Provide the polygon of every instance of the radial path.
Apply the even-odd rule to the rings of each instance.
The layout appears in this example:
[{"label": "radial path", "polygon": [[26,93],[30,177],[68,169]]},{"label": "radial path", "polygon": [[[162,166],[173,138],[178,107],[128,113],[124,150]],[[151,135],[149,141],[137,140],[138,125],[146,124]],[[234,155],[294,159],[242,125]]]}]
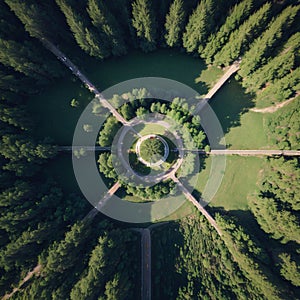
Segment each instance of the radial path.
[{"label": "radial path", "polygon": [[74,75],[82,81],[89,90],[95,94],[95,97],[99,99],[103,106],[110,110],[111,113],[115,116],[117,120],[127,126],[127,122],[118,112],[104,97],[91,82],[85,75],[81,73],[77,66],[68,58],[67,58],[65,54],[56,47],[49,41],[44,38],[41,39],[41,40],[45,47],[49,50],[62,62],[72,71]]}]

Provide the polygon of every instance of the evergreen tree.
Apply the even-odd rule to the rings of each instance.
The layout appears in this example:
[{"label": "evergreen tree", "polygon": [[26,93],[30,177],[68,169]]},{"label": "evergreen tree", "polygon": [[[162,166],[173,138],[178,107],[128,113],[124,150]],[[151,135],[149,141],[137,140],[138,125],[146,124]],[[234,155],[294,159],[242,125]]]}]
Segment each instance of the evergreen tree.
[{"label": "evergreen tree", "polygon": [[0,38],[5,39],[12,39],[12,36],[14,40],[19,42],[24,40],[28,38],[28,37],[25,31],[23,30],[21,22],[18,19],[10,9],[10,7],[3,1],[1,1],[0,6]]},{"label": "evergreen tree", "polygon": [[[0,90],[5,91],[10,91],[16,93],[20,95],[35,93],[36,93],[38,89],[36,85],[34,85],[34,81],[28,77],[26,77],[22,74],[6,68],[0,64]],[[2,92],[2,96],[4,96],[4,93]]]},{"label": "evergreen tree", "polygon": [[279,149],[290,149],[297,150],[300,143],[299,128],[300,130],[300,117],[299,119],[300,111],[300,96],[299,96],[290,103],[290,104],[282,108],[278,111],[272,114],[272,117],[267,120],[266,126],[268,129],[268,133],[273,143],[276,144]]},{"label": "evergreen tree", "polygon": [[[69,298],[73,300],[82,299],[113,299],[117,294],[119,299],[133,298],[132,281],[131,277],[134,270],[131,264],[134,260],[134,255],[126,250],[128,248],[128,244],[134,247],[133,241],[134,239],[131,233],[118,230],[112,230],[101,235],[96,246],[93,250],[89,259],[88,268],[77,283],[74,285]],[[133,247],[133,253],[137,252]],[[97,285],[97,289],[93,288]]]},{"label": "evergreen tree", "polygon": [[135,0],[132,4],[132,25],[135,30],[135,34],[138,42],[139,47],[146,52],[151,51],[156,49],[157,30],[156,26],[157,26],[153,10],[151,6],[152,2],[149,0]]},{"label": "evergreen tree", "polygon": [[102,45],[105,45],[109,52],[115,55],[122,55],[126,53],[125,41],[124,40],[121,29],[117,22],[115,18],[109,11],[103,2],[98,0],[89,0],[88,3],[87,11],[92,21],[92,23],[97,29],[101,38]]},{"label": "evergreen tree", "polygon": [[30,77],[32,77],[42,82],[48,79],[60,77],[63,73],[62,69],[58,61],[50,58],[48,52],[41,48],[36,46],[33,42],[25,41],[21,44],[11,40],[6,40],[0,39],[0,61],[3,65],[11,67],[20,72]]},{"label": "evergreen tree", "polygon": [[276,17],[274,21],[270,24],[268,28],[261,36],[257,38],[251,46],[249,51],[244,55],[239,72],[242,77],[246,77],[253,72],[262,65],[265,64],[269,57],[273,53],[274,49],[280,42],[288,33],[288,31],[292,25],[295,18],[300,9],[300,5],[296,6],[290,6],[285,9],[280,15]]},{"label": "evergreen tree", "polygon": [[0,154],[11,161],[17,161],[23,159],[28,162],[38,163],[42,163],[46,159],[51,158],[55,156],[57,152],[57,148],[52,145],[44,143],[37,143],[31,139],[29,139],[22,135],[18,135],[8,135],[2,136],[0,143],[1,147],[0,148]]},{"label": "evergreen tree", "polygon": [[60,15],[51,1],[45,1],[39,2],[32,0],[23,1],[19,0],[4,0],[10,8],[16,15],[21,21],[24,25],[26,30],[32,37],[41,38],[45,37],[53,41],[65,40],[70,36],[66,29],[66,25],[63,21]]},{"label": "evergreen tree", "polygon": [[[219,226],[221,227],[223,235],[223,239],[234,260],[239,266],[242,271],[245,275],[255,287],[256,290],[259,290],[262,296],[257,298],[274,299],[281,300],[281,292],[279,288],[274,286],[266,275],[265,268],[259,264],[257,258],[261,255],[262,251],[245,231],[242,227],[236,225],[233,220],[228,220],[224,216],[217,215],[216,220]],[[262,261],[266,261],[266,257],[262,257]]]},{"label": "evergreen tree", "polygon": [[291,241],[295,241],[300,244],[300,233],[299,216],[294,210],[300,211],[300,202],[298,197],[299,193],[299,187],[297,184],[300,178],[299,164],[296,158],[287,160],[283,158],[278,159],[270,159],[267,165],[264,169],[265,175],[260,184],[260,193],[250,199],[249,206],[261,228],[267,233],[271,234],[274,239],[279,239],[284,243]]},{"label": "evergreen tree", "polygon": [[32,125],[32,123],[27,113],[26,109],[24,105],[18,105],[17,107],[13,107],[2,103],[0,101],[0,120],[23,130],[28,130]]},{"label": "evergreen tree", "polygon": [[185,17],[184,4],[182,0],[174,0],[170,7],[168,15],[166,17],[165,28],[166,32],[165,37],[166,44],[171,47],[178,46],[179,46],[182,33],[185,21]]},{"label": "evergreen tree", "polygon": [[264,87],[268,83],[273,83],[274,81],[282,78],[295,68],[299,61],[300,57],[299,49],[300,47],[300,33],[298,32],[291,37],[284,46],[278,55],[271,59],[269,59],[268,63],[249,75],[243,79],[242,84],[245,87],[250,91],[256,92],[259,88]]},{"label": "evergreen tree", "polygon": [[186,29],[183,35],[183,45],[187,52],[192,52],[197,50],[200,54],[205,46],[205,43],[211,31],[215,24],[213,20],[214,6],[215,5],[214,0],[201,0],[197,7],[193,12],[189,19]]},{"label": "evergreen tree", "polygon": [[273,105],[279,102],[281,102],[296,94],[296,93],[300,88],[300,66],[294,70],[291,70],[287,75],[280,79],[276,80],[259,93],[257,93],[256,101],[258,106],[262,107],[266,107],[270,105]]},{"label": "evergreen tree", "polygon": [[83,16],[75,10],[75,5],[71,6],[68,0],[56,0],[57,5],[59,6],[61,10],[64,14],[67,22],[73,34],[76,41],[81,48],[83,50],[90,55],[101,59],[108,56],[110,54],[103,44],[102,46],[101,40],[95,29],[89,22],[87,16]]},{"label": "evergreen tree", "polygon": [[252,41],[258,36],[268,23],[270,17],[271,9],[271,3],[266,3],[257,11],[248,18],[241,26],[231,33],[228,41],[220,51],[215,54],[214,61],[216,65],[228,65],[235,60],[245,52],[249,47]]},{"label": "evergreen tree", "polygon": [[109,11],[114,17],[117,21],[119,25],[120,28],[121,26],[123,36],[126,37],[125,43],[126,45],[130,45],[133,41],[132,39],[134,35],[131,19],[131,0],[116,0],[112,1],[108,1],[105,3],[108,7]]},{"label": "evergreen tree", "polygon": [[212,35],[210,39],[205,48],[201,54],[200,53],[201,57],[205,58],[207,63],[211,63],[215,54],[226,44],[229,39],[231,33],[240,26],[245,19],[251,15],[254,6],[253,3],[254,0],[244,0],[234,6],[230,14],[227,18],[225,22],[216,34]]},{"label": "evergreen tree", "polygon": [[281,266],[280,272],[283,277],[294,285],[299,287],[300,285],[300,267],[299,263],[297,266],[296,262],[291,259],[291,256],[286,253],[283,253],[279,255],[280,260],[281,258],[281,262],[280,266]]}]

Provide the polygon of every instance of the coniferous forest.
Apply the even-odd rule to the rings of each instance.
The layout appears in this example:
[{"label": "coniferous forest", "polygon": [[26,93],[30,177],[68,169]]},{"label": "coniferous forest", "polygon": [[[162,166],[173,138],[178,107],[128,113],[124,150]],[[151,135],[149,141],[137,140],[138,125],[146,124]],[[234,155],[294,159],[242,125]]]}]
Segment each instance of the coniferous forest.
[{"label": "coniferous forest", "polygon": [[[52,165],[62,157],[58,142],[52,136],[36,134],[39,123],[29,108],[34,97],[43,105],[43,93],[72,74],[45,46],[45,40],[51,42],[88,74],[88,68],[84,63],[96,64],[120,59],[134,53],[142,53],[145,57],[163,49],[169,49],[201,61],[209,69],[224,70],[237,60],[241,60],[240,69],[233,78],[248,97],[252,98],[256,109],[285,105],[265,118],[264,124],[270,145],[266,145],[266,149],[300,150],[300,67],[300,4],[298,0],[105,0],[0,0],[0,270],[0,295],[6,299],[108,299],[141,299],[141,247],[140,234],[131,228],[138,226],[113,220],[100,213],[90,216],[91,206],[79,191],[67,189],[50,171]],[[223,233],[222,237],[193,206],[184,218],[170,220],[152,230],[152,299],[300,299],[300,157],[271,156],[261,158],[260,170],[255,179],[256,188],[246,197],[238,192],[231,191],[237,201],[248,202],[245,211],[232,211],[220,206],[206,206]],[[210,147],[196,117],[189,120],[188,111],[178,109],[178,99],[169,106],[162,102],[146,103],[141,99],[138,103],[128,102],[118,110],[126,121],[147,112],[159,112],[171,116],[190,131],[199,148]],[[120,191],[142,199],[159,199],[162,194],[171,192],[174,182],[167,181],[151,190],[128,187]],[[111,115],[102,127],[98,142],[101,147],[108,147],[121,124]],[[97,158],[100,172],[111,186],[116,179],[109,153],[104,151]],[[77,110],[77,100],[73,99],[69,109]],[[72,84],[81,84],[74,79]],[[31,270],[33,274],[25,280]]]}]

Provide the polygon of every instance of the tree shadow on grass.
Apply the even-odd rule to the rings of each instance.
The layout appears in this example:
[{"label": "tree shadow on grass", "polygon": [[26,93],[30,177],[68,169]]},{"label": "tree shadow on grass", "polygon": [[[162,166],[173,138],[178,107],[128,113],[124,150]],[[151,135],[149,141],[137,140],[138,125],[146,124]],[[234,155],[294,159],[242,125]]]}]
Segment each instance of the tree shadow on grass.
[{"label": "tree shadow on grass", "polygon": [[244,88],[240,84],[240,83],[233,78],[231,78],[224,85],[214,96],[209,103],[216,114],[220,122],[223,129],[224,133],[228,133],[231,128],[241,126],[241,117],[244,113],[248,112],[250,108],[254,107],[254,96],[246,93]]},{"label": "tree shadow on grass", "polygon": [[166,299],[174,299],[177,295],[181,277],[185,278],[184,274],[178,275],[176,268],[176,260],[180,254],[180,247],[182,247],[184,242],[183,236],[179,230],[179,224],[176,222],[169,222],[168,224],[155,228],[151,230],[152,242],[152,291],[153,299],[163,300]]}]

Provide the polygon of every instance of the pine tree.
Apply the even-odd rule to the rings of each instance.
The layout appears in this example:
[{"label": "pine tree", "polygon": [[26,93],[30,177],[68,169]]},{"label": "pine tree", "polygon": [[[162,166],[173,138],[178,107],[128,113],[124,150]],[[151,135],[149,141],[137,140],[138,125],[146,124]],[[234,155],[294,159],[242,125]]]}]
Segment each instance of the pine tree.
[{"label": "pine tree", "polygon": [[299,164],[297,159],[286,159],[282,157],[278,159],[270,159],[264,167],[264,176],[260,184],[260,193],[250,199],[249,206],[256,218],[258,223],[264,231],[271,234],[274,239],[279,239],[284,243],[291,241],[295,241],[300,245],[300,228],[298,215],[296,211],[300,211],[300,202],[298,196],[300,190],[298,184],[300,177]]},{"label": "pine tree", "polygon": [[75,39],[78,44],[84,51],[90,55],[101,59],[108,56],[110,54],[101,43],[101,40],[99,36],[96,32],[96,29],[90,24],[89,24],[87,16],[83,16],[78,12],[76,11],[74,7],[69,4],[68,0],[56,0],[57,5],[59,6],[61,10],[64,14],[67,22],[73,34]]},{"label": "pine tree", "polygon": [[131,19],[131,0],[115,0],[113,1],[108,1],[104,4],[106,4],[109,11],[114,17],[117,21],[119,26],[122,30],[123,36],[126,37],[125,44],[128,45],[132,43],[132,37],[134,36],[132,24]]},{"label": "pine tree", "polygon": [[292,25],[295,18],[300,9],[300,5],[296,6],[290,6],[285,9],[280,15],[276,17],[274,21],[270,24],[268,28],[261,36],[257,38],[251,46],[249,51],[244,55],[240,68],[239,73],[242,77],[246,77],[253,72],[262,65],[266,63],[267,60],[276,47],[280,42],[288,33],[288,31]]},{"label": "pine tree", "polygon": [[125,41],[124,40],[121,29],[118,24],[115,18],[109,11],[102,1],[96,0],[89,0],[88,3],[87,11],[92,21],[92,23],[97,29],[103,45],[105,45],[109,52],[115,55],[122,55],[126,53]]},{"label": "pine tree", "polygon": [[202,52],[203,48],[208,37],[214,25],[213,19],[214,5],[214,0],[202,0],[198,5],[190,17],[185,31],[183,35],[183,46],[186,48],[187,52],[192,52],[196,50],[200,53]]},{"label": "pine tree", "polygon": [[266,107],[283,101],[296,94],[296,93],[300,88],[300,66],[294,70],[291,70],[287,75],[280,79],[276,80],[259,93],[257,93],[256,102],[261,107]]},{"label": "pine tree", "polygon": [[12,67],[17,71],[21,72],[30,77],[32,77],[40,81],[45,81],[46,78],[49,79],[61,76],[63,71],[58,61],[53,59],[49,57],[49,53],[45,50],[41,48],[36,46],[33,42],[25,41],[21,44],[11,40],[6,40],[0,39],[0,62],[6,66]]},{"label": "pine tree", "polygon": [[253,14],[237,29],[230,34],[229,40],[219,52],[217,52],[214,58],[215,65],[228,65],[239,57],[250,47],[251,43],[261,32],[267,24],[269,20],[271,11],[271,3],[267,3]]},{"label": "pine tree", "polygon": [[281,262],[280,266],[281,266],[280,272],[283,277],[287,280],[291,282],[294,286],[300,286],[300,265],[295,262],[295,261],[291,259],[291,256],[286,253],[281,253],[279,256],[280,260],[281,258]]},{"label": "pine tree", "polygon": [[271,118],[267,121],[266,126],[268,129],[268,134],[270,137],[272,142],[277,145],[278,149],[290,149],[294,150],[298,149],[300,142],[300,135],[298,134],[300,126],[300,117],[299,119],[300,111],[300,95],[288,105],[282,108],[277,112],[273,113]]},{"label": "pine tree", "polygon": [[268,61],[268,63],[255,71],[245,78],[243,79],[242,84],[244,87],[248,88],[248,90],[256,92],[259,88],[263,87],[267,83],[273,83],[274,81],[282,78],[295,68],[300,58],[300,52],[299,54],[300,44],[300,33],[298,32],[291,37],[285,44],[278,55]]},{"label": "pine tree", "polygon": [[174,0],[170,7],[168,15],[166,17],[165,28],[166,32],[165,37],[166,44],[171,47],[178,46],[179,46],[182,33],[185,21],[185,16],[184,5],[182,0]]},{"label": "pine tree", "polygon": [[226,43],[229,39],[231,33],[241,25],[244,20],[252,13],[253,9],[253,0],[244,0],[233,7],[232,11],[226,20],[217,33],[212,36],[201,54],[201,57],[205,58],[207,63],[212,63],[213,57]]},{"label": "pine tree", "polygon": [[31,127],[32,123],[27,113],[26,109],[24,105],[19,105],[15,107],[11,106],[5,104],[0,102],[0,120],[16,127],[23,130],[27,130]]},{"label": "pine tree", "polygon": [[45,37],[53,41],[58,41],[58,38],[64,40],[69,37],[69,33],[67,31],[65,26],[66,24],[61,20],[60,15],[55,9],[53,3],[45,1],[39,2],[32,0],[23,1],[19,0],[4,0],[10,8],[21,21],[24,25],[26,30],[32,37],[41,38]]},{"label": "pine tree", "polygon": [[5,2],[1,1],[0,6],[0,38],[7,39],[13,39],[18,42],[28,38],[25,31],[23,30],[22,29],[22,24],[10,9],[11,7],[8,6],[9,3],[6,4]]},{"label": "pine tree", "polygon": [[135,30],[135,33],[139,46],[143,51],[148,52],[156,49],[157,30],[156,26],[157,26],[154,14],[152,9],[150,0],[135,0],[132,4],[132,25]]}]

